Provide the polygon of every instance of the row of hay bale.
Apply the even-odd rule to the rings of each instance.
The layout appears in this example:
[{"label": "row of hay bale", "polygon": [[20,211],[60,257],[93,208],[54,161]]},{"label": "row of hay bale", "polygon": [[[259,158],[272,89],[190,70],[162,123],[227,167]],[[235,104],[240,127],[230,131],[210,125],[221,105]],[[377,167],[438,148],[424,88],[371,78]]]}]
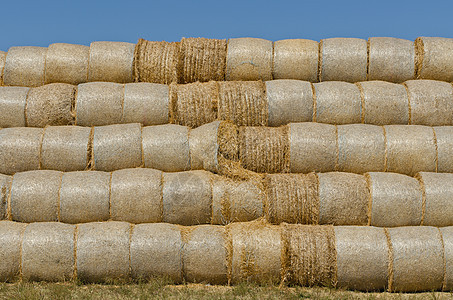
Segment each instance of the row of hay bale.
[{"label": "row of hay bale", "polygon": [[363,123],[376,125],[405,124],[436,126],[453,125],[453,86],[447,82],[428,80],[411,80],[401,84],[378,81],[361,82],[355,84],[335,81],[316,83],[294,80],[274,80],[265,82],[259,81],[238,81],[164,85],[151,83],[131,83],[123,84],[107,82],[84,83],[77,86],[63,83],[55,83],[33,88],[23,87],[0,87],[0,127],[44,127],[48,125],[65,125],[96,126],[123,123],[140,123],[145,126],[172,123],[186,126],[195,127],[217,120],[229,120],[239,126],[279,126],[294,122],[313,122],[337,124]]},{"label": "row of hay bale", "polygon": [[406,292],[444,290],[449,292],[453,287],[453,274],[450,267],[453,262],[453,227],[412,227],[384,228],[353,226],[270,225],[260,222],[234,223],[227,226],[205,225],[185,227],[163,223],[134,225],[123,222],[105,222],[74,225],[50,222],[34,223],[30,224],[0,221],[0,277],[2,281],[26,280],[65,281],[78,279],[83,282],[108,282],[114,280],[141,280],[158,276],[165,276],[176,282],[202,282],[214,284],[239,283],[243,281],[263,283],[277,282],[307,286],[317,285],[369,291],[374,290],[384,290]]},{"label": "row of hay bale", "polygon": [[349,225],[366,225],[386,227],[425,225],[430,226],[453,226],[453,174],[421,172],[414,178],[402,174],[371,172],[361,175],[341,172],[298,174],[266,174],[257,179],[235,180],[205,171],[193,171],[166,173],[153,169],[137,168],[120,170],[109,173],[98,171],[61,172],[48,170],[32,171],[17,173],[13,176],[0,175],[0,218],[23,222],[59,221],[70,224],[111,220],[135,223],[150,223],[163,222],[182,225],[215,224],[224,225],[229,223],[250,221],[263,217],[269,222],[275,224],[286,223]]}]

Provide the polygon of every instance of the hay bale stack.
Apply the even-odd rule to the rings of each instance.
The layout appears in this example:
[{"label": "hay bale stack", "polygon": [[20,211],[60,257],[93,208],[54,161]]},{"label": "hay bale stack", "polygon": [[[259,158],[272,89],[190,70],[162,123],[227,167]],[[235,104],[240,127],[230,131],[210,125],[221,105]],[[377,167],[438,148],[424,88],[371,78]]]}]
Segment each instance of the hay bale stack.
[{"label": "hay bale stack", "polygon": [[4,85],[34,87],[43,85],[45,81],[45,69],[47,48],[30,46],[26,46],[22,47],[11,47],[8,51],[3,72],[3,81]]},{"label": "hay bale stack", "polygon": [[415,51],[414,42],[397,38],[385,37],[372,37],[368,39],[369,55],[368,80],[380,80],[398,83],[415,78]]},{"label": "hay bale stack", "polygon": [[90,55],[88,69],[88,82],[100,81],[124,83],[133,82],[134,78],[133,71],[134,54],[135,44],[123,42],[106,42],[103,41],[99,42],[92,42],[90,46]]},{"label": "hay bale stack", "polygon": [[131,228],[130,224],[123,222],[113,222],[93,223],[89,223],[77,225],[76,248],[76,258],[77,278],[84,282],[108,282],[114,280],[122,280],[127,279],[130,275],[130,256],[129,252],[130,244]]},{"label": "hay bale stack", "polygon": [[88,82],[88,69],[90,54],[90,47],[82,45],[59,43],[56,43],[49,45],[46,58],[45,79],[45,83],[51,83],[58,82],[78,85],[77,84]]},{"label": "hay bale stack", "polygon": [[79,84],[76,99],[75,114],[76,112],[75,122],[77,125],[84,126],[97,126],[121,123],[124,97],[124,85],[111,82],[90,82],[90,83]]},{"label": "hay bale stack", "polygon": [[453,138],[452,140],[453,132],[453,126],[442,126],[440,127],[433,127],[436,139],[437,153],[437,172],[448,172],[453,173]]},{"label": "hay bale stack", "polygon": [[8,215],[8,198],[10,194],[10,190],[12,179],[12,177],[6,175],[0,174],[0,220],[3,220],[7,219]]},{"label": "hay bale stack", "polygon": [[111,177],[110,173],[94,171],[88,172],[68,172],[63,174],[59,196],[60,198],[60,221],[71,224],[98,221],[107,221],[110,217],[110,183]]},{"label": "hay bale stack", "polygon": [[22,278],[29,281],[65,281],[73,279],[75,262],[74,249],[74,240],[75,226],[56,222],[37,223],[29,224],[26,228],[23,236],[22,251]]},{"label": "hay bale stack", "polygon": [[196,170],[200,169],[214,172],[218,172],[218,156],[219,150],[218,137],[219,127],[222,122],[216,121],[201,126],[195,129],[189,130],[189,139],[190,159],[191,169]]},{"label": "hay bale stack", "polygon": [[179,61],[181,73],[179,75],[179,83],[206,82],[212,80],[217,81],[221,81],[225,80],[227,49],[227,41],[225,40],[200,38],[182,38],[180,44]]},{"label": "hay bale stack", "polygon": [[94,128],[93,139],[93,168],[102,171],[111,171],[121,169],[138,167],[142,165],[142,142],[141,125],[136,123],[130,124],[120,124],[97,127]]},{"label": "hay bale stack", "polygon": [[0,127],[25,127],[26,125],[25,114],[24,114],[27,98],[28,93],[31,88],[25,87],[0,87]]},{"label": "hay bale stack", "polygon": [[21,255],[22,239],[24,231],[28,224],[14,222],[8,221],[0,221],[0,278],[2,282],[9,282],[16,281],[20,275]]},{"label": "hay bale stack", "polygon": [[431,80],[411,80],[404,83],[407,88],[410,101],[410,107],[411,113],[410,124],[416,124],[434,126],[453,125],[453,87],[450,83]]},{"label": "hay bale stack", "polygon": [[362,118],[362,104],[360,90],[356,85],[346,82],[322,82],[313,84],[314,88],[314,110],[313,121],[322,123],[343,124],[360,123]]},{"label": "hay bale stack", "polygon": [[271,41],[257,38],[234,38],[228,40],[226,64],[226,81],[242,80],[246,81],[259,80],[272,80],[273,50],[273,42]]},{"label": "hay bale stack", "polygon": [[189,128],[184,126],[169,124],[166,125],[152,126],[142,128],[142,141],[144,165],[147,168],[152,168],[161,170],[165,172],[169,172],[189,170],[190,166]]},{"label": "hay bale stack", "polygon": [[165,124],[169,122],[169,87],[166,85],[151,83],[129,83],[124,85],[124,99],[121,123],[140,123],[144,126]]},{"label": "hay bale stack", "polygon": [[445,267],[444,280],[442,288],[443,291],[449,291],[453,290],[453,270],[452,266],[453,260],[453,227],[445,227],[439,228],[440,234],[441,234],[444,248],[444,255]]},{"label": "hay bale stack", "polygon": [[44,127],[48,125],[68,125],[73,124],[75,115],[74,111],[76,87],[72,85],[63,83],[55,83],[29,89],[29,91],[25,108],[25,114],[26,126],[37,127]]},{"label": "hay bale stack", "polygon": [[449,38],[433,37],[420,37],[415,40],[417,59],[417,78],[422,79],[427,79],[440,80],[449,82],[453,82],[453,59],[450,54],[453,49],[453,39]]},{"label": "hay bale stack", "polygon": [[317,82],[318,69],[319,51],[318,42],[306,39],[287,39],[285,40],[281,40],[274,42],[273,63],[273,79],[294,79],[303,80],[311,82]]},{"label": "hay bale stack", "polygon": [[357,83],[360,89],[362,96],[362,123],[378,125],[399,124],[409,124],[409,101],[408,94],[404,85],[380,81],[370,81]]},{"label": "hay bale stack", "polygon": [[0,52],[0,86],[3,86],[4,84],[3,77],[4,72],[4,68],[6,60],[7,52],[1,51]]},{"label": "hay bale stack", "polygon": [[367,43],[365,40],[354,38],[332,38],[321,40],[319,45],[320,49],[319,66],[319,81],[341,81],[352,82],[365,81],[367,76]]},{"label": "hay bale stack", "polygon": [[313,115],[313,94],[312,85],[308,82],[296,80],[273,80],[265,82],[268,107],[268,126],[278,126],[285,125],[292,122],[308,122],[312,121]]}]

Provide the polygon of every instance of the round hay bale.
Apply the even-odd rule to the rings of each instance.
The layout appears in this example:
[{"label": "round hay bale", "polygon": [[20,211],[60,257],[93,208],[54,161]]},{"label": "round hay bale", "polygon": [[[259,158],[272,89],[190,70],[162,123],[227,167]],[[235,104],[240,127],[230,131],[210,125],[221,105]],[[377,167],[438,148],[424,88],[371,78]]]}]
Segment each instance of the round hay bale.
[{"label": "round hay bale", "polygon": [[175,283],[180,283],[183,281],[182,272],[182,258],[183,244],[181,236],[180,228],[176,225],[164,223],[159,223],[155,224],[141,224],[134,226],[132,234],[130,248],[131,272],[133,279],[146,279],[156,277],[167,277]]},{"label": "round hay bale", "polygon": [[333,171],[336,169],[337,159],[337,133],[336,126],[327,124],[315,123],[292,123],[288,125],[289,127],[290,144],[289,146],[290,168],[291,172],[295,173],[324,172]]},{"label": "round hay bale", "polygon": [[265,82],[268,105],[268,119],[268,126],[277,126],[286,125],[293,122],[311,122],[313,117],[313,94],[312,85],[308,82],[296,80],[274,80]]},{"label": "round hay bale", "polygon": [[305,80],[311,82],[317,82],[318,69],[319,51],[318,42],[316,41],[305,39],[287,39],[274,42],[273,63],[273,79],[292,79]]},{"label": "round hay bale", "polygon": [[212,196],[211,177],[211,173],[199,170],[200,171],[192,171],[172,173],[164,173],[163,176],[163,222],[175,224],[186,225],[209,224],[211,219]]},{"label": "round hay bale", "polygon": [[20,47],[13,47],[9,48],[6,58],[3,73],[3,82],[5,85],[16,86],[21,86],[32,87],[44,85],[46,58],[47,48],[43,47],[25,46]]},{"label": "round hay bale", "polygon": [[453,125],[453,87],[450,83],[431,80],[411,80],[404,83],[407,88],[407,92],[409,96],[411,115],[410,124],[415,124],[433,126]]},{"label": "round hay bale", "polygon": [[404,85],[380,81],[370,81],[357,83],[361,91],[363,104],[362,110],[363,122],[367,124],[381,125],[398,124],[409,124],[409,101],[408,94]]},{"label": "round hay bale", "polygon": [[242,80],[249,81],[258,80],[272,80],[273,48],[273,42],[271,41],[257,38],[234,38],[228,40],[226,64],[226,81]]},{"label": "round hay bale", "polygon": [[167,85],[151,83],[129,83],[124,85],[124,100],[122,118],[121,123],[140,123],[144,126],[165,124],[169,122],[169,89]]},{"label": "round hay bale", "polygon": [[142,132],[142,142],[144,162],[144,166],[147,168],[153,168],[167,172],[184,171],[190,169],[189,128],[184,126],[170,124],[164,125],[143,127]]},{"label": "round hay bale", "polygon": [[168,84],[178,81],[178,72],[180,68],[179,63],[180,42],[166,42],[148,41],[140,38],[135,47],[134,58],[134,64],[135,82],[147,82],[164,84]]},{"label": "round hay bale", "polygon": [[227,259],[229,255],[227,245],[227,236],[224,226],[201,225],[195,227],[186,233],[182,230],[184,243],[182,256],[183,262],[183,271],[185,280],[189,282],[208,282],[211,284],[226,284],[228,281],[228,270]]},{"label": "round hay bale", "polygon": [[412,176],[421,171],[436,172],[436,160],[437,156],[436,145],[436,141],[432,127],[417,125],[389,125],[384,127],[386,136],[387,154],[387,167],[385,171],[406,174]]},{"label": "round hay bale", "polygon": [[0,130],[0,173],[10,175],[19,172],[31,170],[36,170],[40,169],[40,149],[44,128],[35,128],[17,127],[15,128],[6,128]]},{"label": "round hay bale", "polygon": [[123,42],[109,42],[102,41],[98,42],[92,42],[90,46],[90,55],[88,67],[88,81],[90,82],[99,81],[124,83],[133,82],[134,78],[133,73],[133,65],[135,44]]},{"label": "round hay bale", "polygon": [[46,128],[44,134],[41,149],[41,168],[44,169],[56,170],[68,172],[88,169],[91,158],[91,146],[92,138],[91,134],[92,130],[88,127],[70,126],[52,126]]},{"label": "round hay bale", "polygon": [[407,80],[414,79],[415,75],[415,51],[414,42],[407,40],[389,37],[372,37],[368,39],[369,54],[368,75],[368,80],[380,80],[399,83]]},{"label": "round hay bale", "polygon": [[63,174],[62,172],[47,170],[32,171],[16,173],[12,180],[10,201],[11,209],[11,219],[15,221],[30,223],[32,222],[59,221],[59,193]]},{"label": "round hay bale", "polygon": [[437,151],[437,172],[446,172],[453,173],[453,126],[442,126],[440,127],[433,127],[436,139]]},{"label": "round hay bale", "polygon": [[136,169],[126,169],[112,172],[110,194],[110,201],[111,219],[119,221],[126,221],[132,223],[152,223],[161,222],[163,209],[162,204],[162,172],[151,169],[138,168]]},{"label": "round hay bale", "polygon": [[389,283],[389,290],[397,292],[414,292],[440,290],[442,286],[444,274],[444,254],[442,237],[438,228],[430,227],[401,227],[388,229],[388,233],[391,245],[391,251],[393,260]]},{"label": "round hay bale", "polygon": [[346,124],[361,123],[362,113],[362,103],[360,89],[354,84],[346,82],[322,82],[313,84],[315,97],[315,110],[313,118],[314,121],[322,123],[341,124]]},{"label": "round hay bale", "polygon": [[93,137],[93,151],[94,169],[102,171],[111,171],[120,169],[140,167],[142,164],[142,142],[141,125],[136,123],[130,124],[120,124],[105,126],[95,127]]},{"label": "round hay bale", "polygon": [[389,248],[386,235],[383,228],[350,226],[334,226],[335,238],[335,245],[337,256],[337,287],[354,290],[367,291],[379,291],[386,290],[388,286],[389,268]]},{"label": "round hay bale", "polygon": [[200,169],[209,171],[214,172],[218,172],[218,159],[217,159],[219,151],[218,136],[219,127],[221,122],[217,121],[211,123],[203,125],[195,129],[189,130],[189,140],[190,162],[192,170],[196,170]]},{"label": "round hay bale", "polygon": [[453,197],[453,174],[449,173],[439,173],[421,172],[417,174],[417,178],[420,182],[422,186],[424,199],[424,208],[423,225],[440,227],[453,225],[453,204],[451,200]]},{"label": "round hay bale", "polygon": [[240,223],[233,223],[227,226],[227,230],[231,238],[231,243],[227,246],[231,256],[230,266],[231,274],[231,282],[234,284],[242,282],[271,283],[279,283],[281,280],[281,276],[283,268],[282,253],[283,255],[283,244],[280,227],[267,224],[261,221]]},{"label": "round hay bale", "polygon": [[75,224],[96,221],[107,221],[110,217],[110,183],[111,177],[110,173],[95,171],[87,171],[83,172],[68,172],[63,174],[60,191],[60,221],[66,223]]},{"label": "round hay bale", "polygon": [[8,198],[10,194],[10,190],[12,179],[12,177],[6,175],[0,174],[0,220],[4,220],[7,219],[8,215]]},{"label": "round hay bale", "polygon": [[97,126],[121,123],[124,97],[124,85],[110,82],[91,82],[78,85],[75,108],[75,124],[82,126]]},{"label": "round hay bale", "polygon": [[451,82],[453,81],[453,58],[450,54],[453,50],[453,39],[449,38],[435,37],[420,37],[415,40],[417,59],[417,78],[422,79],[430,79]]},{"label": "round hay bale", "polygon": [[451,227],[446,227],[438,228],[442,236],[443,243],[444,249],[445,271],[444,280],[442,290],[445,291],[449,291],[453,290],[453,267],[452,269],[453,263],[453,226],[449,226]]},{"label": "round hay bale", "polygon": [[319,224],[345,225],[368,225],[368,210],[370,194],[365,176],[355,174],[338,172],[332,172],[330,173],[322,173],[318,174],[319,185],[318,189],[319,195]]},{"label": "round hay bale", "polygon": [[345,172],[351,172],[361,174],[370,171],[384,171],[386,154],[385,135],[383,128],[379,126],[360,124],[352,124],[348,125],[341,125],[337,127],[338,135],[338,141],[339,155],[338,162],[339,170]]},{"label": "round hay bale", "polygon": [[366,174],[368,180],[371,197],[370,225],[374,226],[383,227],[412,226],[417,226],[421,224],[422,218],[423,192],[417,179],[401,174],[391,173],[371,172]]},{"label": "round hay bale", "polygon": [[0,86],[3,86],[4,84],[3,79],[4,69],[7,53],[8,52],[0,51]]},{"label": "round hay bale", "polygon": [[88,82],[88,68],[90,53],[90,47],[82,45],[59,43],[55,43],[50,45],[49,45],[46,58],[45,83],[51,83],[58,82],[78,85],[77,84]]},{"label": "round hay bale", "polygon": [[27,226],[24,233],[22,247],[22,278],[29,281],[65,281],[73,279],[75,262],[74,249],[74,240],[75,226],[56,222],[32,223]]},{"label": "round hay bale", "polygon": [[77,225],[76,256],[77,254],[77,278],[85,282],[108,282],[114,280],[123,280],[129,278],[130,266],[130,256],[129,251],[130,247],[131,225],[124,222],[113,222],[88,223]]},{"label": "round hay bale", "polygon": [[180,43],[179,62],[181,65],[181,74],[179,74],[179,83],[206,82],[211,80],[216,81],[224,81],[225,79],[227,48],[227,41],[225,40],[200,38],[182,38]]},{"label": "round hay bale", "polygon": [[28,93],[30,88],[26,87],[0,87],[0,127],[26,127],[25,113],[25,109],[27,98]]},{"label": "round hay bale", "polygon": [[15,281],[19,278],[20,274],[21,256],[22,240],[23,234],[25,229],[28,224],[21,223],[8,221],[0,221],[0,280],[3,282],[11,282]]},{"label": "round hay bale", "polygon": [[52,83],[41,87],[31,88],[28,94],[25,111],[26,126],[37,127],[44,127],[48,125],[69,125],[74,123],[75,114],[73,110],[75,103],[76,86],[63,83]]},{"label": "round hay bale", "polygon": [[365,81],[367,76],[367,41],[355,38],[330,38],[321,40],[319,45],[320,49],[319,65],[319,81],[341,81],[352,82]]}]

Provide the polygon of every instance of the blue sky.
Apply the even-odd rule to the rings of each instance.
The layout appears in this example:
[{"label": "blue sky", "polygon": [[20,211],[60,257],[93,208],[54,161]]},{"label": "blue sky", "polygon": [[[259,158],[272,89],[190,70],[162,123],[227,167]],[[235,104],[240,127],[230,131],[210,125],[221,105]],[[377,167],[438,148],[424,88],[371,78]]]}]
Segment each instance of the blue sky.
[{"label": "blue sky", "polygon": [[125,41],[134,43],[141,37],[150,40],[178,41],[182,37],[228,38],[239,37],[258,37],[274,40],[290,38],[305,38],[317,40],[332,37],[352,37],[367,38],[373,36],[389,36],[414,40],[417,36],[432,36],[453,37],[453,1],[317,1],[245,1],[230,0],[226,1],[114,1],[78,0],[42,1],[2,0],[0,50],[7,51],[10,46],[47,46],[52,43],[61,42],[89,45],[91,41]]}]

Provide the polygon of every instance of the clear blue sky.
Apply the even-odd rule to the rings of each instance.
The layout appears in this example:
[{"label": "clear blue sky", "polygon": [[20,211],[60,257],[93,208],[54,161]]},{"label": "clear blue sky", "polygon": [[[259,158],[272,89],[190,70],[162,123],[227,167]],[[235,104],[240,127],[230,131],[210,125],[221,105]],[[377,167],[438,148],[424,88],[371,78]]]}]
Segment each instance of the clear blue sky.
[{"label": "clear blue sky", "polygon": [[390,36],[414,40],[417,36],[432,36],[453,37],[453,1],[389,1],[385,0],[357,1],[284,1],[245,1],[230,0],[222,1],[115,1],[77,0],[43,1],[3,0],[1,7],[1,21],[0,50],[6,51],[10,46],[46,46],[55,42],[62,42],[89,45],[90,41],[126,41],[135,43],[140,37],[150,40],[178,41],[182,37],[228,38],[237,37],[258,37],[274,40],[290,38],[305,38],[317,40],[332,37],[352,37],[367,38],[371,36]]}]

